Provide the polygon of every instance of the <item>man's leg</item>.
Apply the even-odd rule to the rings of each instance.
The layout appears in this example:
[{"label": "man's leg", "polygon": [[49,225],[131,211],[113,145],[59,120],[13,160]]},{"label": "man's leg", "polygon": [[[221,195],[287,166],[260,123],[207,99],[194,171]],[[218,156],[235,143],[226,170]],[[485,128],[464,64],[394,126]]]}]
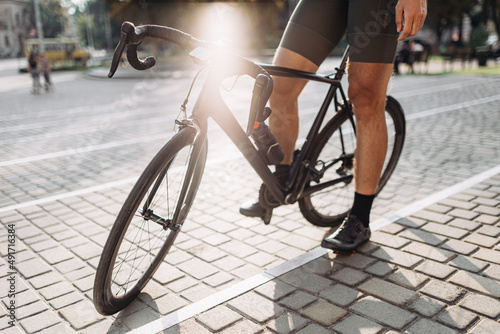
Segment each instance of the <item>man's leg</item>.
[{"label": "man's leg", "polygon": [[[270,128],[283,150],[285,155],[283,160],[280,164],[276,166],[276,175],[279,181],[285,182],[288,176],[290,165],[293,159],[293,154],[298,134],[299,124],[297,99],[307,82],[306,80],[295,79],[282,77],[273,77],[273,92],[270,98],[270,105],[272,112],[269,121]],[[274,65],[310,72],[316,72],[318,68],[316,64],[299,54],[285,48],[279,47],[276,52],[273,62]],[[246,216],[255,217],[264,217],[266,213],[266,209],[261,206],[259,202],[250,201],[243,204],[240,208],[240,213]]]},{"label": "man's leg", "polygon": [[[273,77],[274,85],[273,93],[270,98],[270,105],[272,112],[269,121],[271,130],[281,146],[285,154],[285,156],[281,164],[288,165],[292,162],[295,146],[298,135],[299,124],[297,99],[307,82],[306,80],[295,79],[283,77]],[[273,61],[274,65],[315,73],[319,67],[306,58],[290,50],[279,47]]]},{"label": "man's leg", "polygon": [[354,177],[355,199],[349,216],[335,234],[323,241],[322,246],[341,253],[351,253],[362,243],[368,240],[371,234],[368,224],[371,207],[375,195],[387,150],[387,130],[385,122],[385,114],[386,92],[393,68],[392,64],[371,63],[351,62],[348,68],[349,87],[348,92],[349,98],[353,105],[357,128],[357,139],[354,168]]}]

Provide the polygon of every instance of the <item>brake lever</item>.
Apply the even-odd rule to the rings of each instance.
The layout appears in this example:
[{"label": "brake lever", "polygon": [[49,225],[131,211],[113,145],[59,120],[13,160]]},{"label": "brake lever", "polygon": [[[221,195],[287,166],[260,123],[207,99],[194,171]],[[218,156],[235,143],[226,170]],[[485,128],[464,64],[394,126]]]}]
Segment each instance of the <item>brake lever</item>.
[{"label": "brake lever", "polygon": [[117,69],[118,66],[122,56],[124,50],[127,44],[127,39],[128,33],[121,31],[120,40],[114,52],[113,58],[111,66],[110,71],[108,74],[108,78],[112,78]]}]

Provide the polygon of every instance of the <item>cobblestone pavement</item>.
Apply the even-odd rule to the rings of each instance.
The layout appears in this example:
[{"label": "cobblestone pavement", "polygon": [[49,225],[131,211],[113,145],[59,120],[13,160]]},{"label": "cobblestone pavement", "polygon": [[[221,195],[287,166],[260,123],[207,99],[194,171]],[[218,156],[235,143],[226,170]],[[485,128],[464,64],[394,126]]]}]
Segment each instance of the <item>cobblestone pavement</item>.
[{"label": "cobblestone pavement", "polygon": [[[276,209],[270,226],[238,214],[239,203],[255,197],[259,184],[257,176],[215,125],[210,128],[208,165],[190,216],[168,257],[138,299],[122,312],[105,318],[96,313],[91,302],[95,269],[110,226],[131,186],[152,156],[172,134],[172,124],[192,78],[191,71],[137,74],[126,69],[114,80],[102,79],[100,73],[54,73],[55,92],[38,96],[29,95],[30,77],[0,69],[0,140],[1,146],[0,251],[2,255],[0,274],[0,331],[7,333],[106,333],[122,333],[145,326],[156,326],[167,315],[180,321],[189,309],[194,315],[165,331],[169,333],[237,332],[320,333],[451,332],[500,333],[500,221],[500,179],[497,175],[430,205],[374,232],[371,242],[353,257],[336,257],[316,247],[331,231],[311,226],[303,219],[296,205]],[[392,79],[390,93],[401,102],[407,117],[407,140],[398,168],[375,204],[372,220],[377,220],[479,174],[494,170],[500,165],[500,140],[499,78],[450,75],[403,76]],[[311,121],[324,88],[311,83],[300,100],[302,130]],[[243,78],[228,98],[243,124],[246,119],[249,81]],[[8,247],[11,235],[15,236],[15,274],[9,274]],[[12,300],[16,307],[16,326],[9,327],[9,306]],[[310,261],[291,270],[282,271],[305,256]],[[11,275],[15,277],[15,298],[9,297]],[[241,294],[226,298],[239,289]]]}]

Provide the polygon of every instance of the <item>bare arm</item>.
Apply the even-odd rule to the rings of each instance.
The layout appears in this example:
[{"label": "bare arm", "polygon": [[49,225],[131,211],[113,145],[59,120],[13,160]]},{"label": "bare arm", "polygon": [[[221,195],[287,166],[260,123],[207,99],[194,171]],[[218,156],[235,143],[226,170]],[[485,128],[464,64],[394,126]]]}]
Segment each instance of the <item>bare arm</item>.
[{"label": "bare arm", "polygon": [[415,36],[422,27],[424,23],[425,19],[427,15],[427,0],[399,0],[396,9],[396,19],[397,31],[401,33],[398,41],[401,41],[409,37]]}]

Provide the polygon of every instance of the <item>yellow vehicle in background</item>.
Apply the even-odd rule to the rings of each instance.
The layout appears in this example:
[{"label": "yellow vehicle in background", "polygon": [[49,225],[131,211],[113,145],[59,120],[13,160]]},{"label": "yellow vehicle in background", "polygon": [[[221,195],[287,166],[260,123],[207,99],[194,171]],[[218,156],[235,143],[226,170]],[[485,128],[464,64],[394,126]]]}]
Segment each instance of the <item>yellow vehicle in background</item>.
[{"label": "yellow vehicle in background", "polygon": [[[43,39],[45,51],[45,56],[51,64],[51,67],[55,68],[60,67],[69,67],[84,66],[89,59],[89,53],[84,49],[80,45],[76,40],[67,38],[56,38],[52,39]],[[32,52],[39,53],[41,49],[39,43],[39,39],[27,39],[25,42],[25,53],[27,60]]]}]

